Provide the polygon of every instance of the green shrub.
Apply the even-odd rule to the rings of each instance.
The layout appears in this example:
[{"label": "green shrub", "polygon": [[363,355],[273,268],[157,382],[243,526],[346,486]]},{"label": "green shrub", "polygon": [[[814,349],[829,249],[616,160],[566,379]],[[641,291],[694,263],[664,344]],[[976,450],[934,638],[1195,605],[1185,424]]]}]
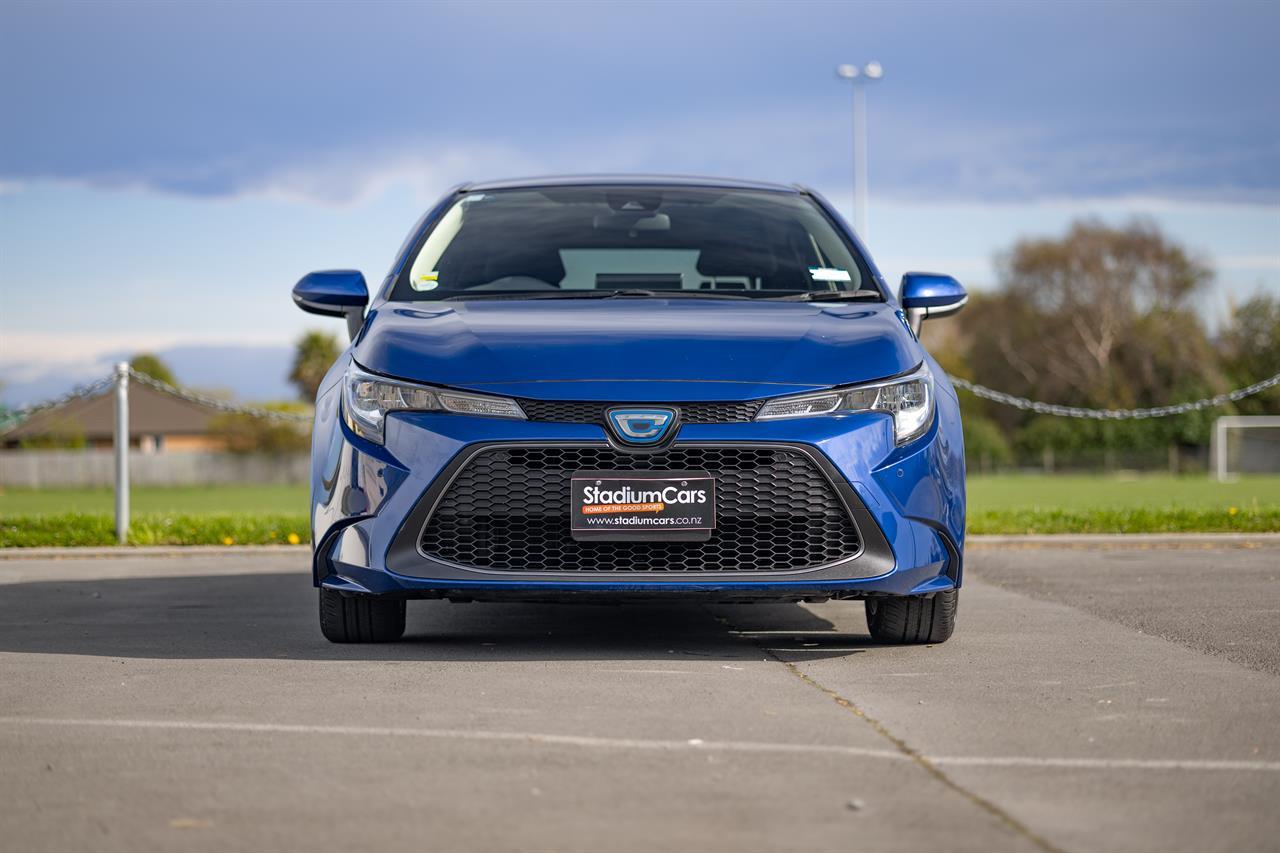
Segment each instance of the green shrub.
[{"label": "green shrub", "polygon": [[1011,448],[1003,433],[994,421],[980,415],[969,415],[963,419],[963,432],[966,462],[969,469],[986,472],[996,468],[1006,467],[1011,463],[1013,456]]}]

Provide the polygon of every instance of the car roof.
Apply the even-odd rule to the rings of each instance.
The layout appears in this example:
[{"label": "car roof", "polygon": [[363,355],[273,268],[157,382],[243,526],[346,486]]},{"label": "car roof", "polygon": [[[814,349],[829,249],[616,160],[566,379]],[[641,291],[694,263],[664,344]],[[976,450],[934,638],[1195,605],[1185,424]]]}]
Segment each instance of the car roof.
[{"label": "car roof", "polygon": [[794,193],[800,192],[800,188],[775,183],[713,177],[695,176],[628,174],[591,174],[587,175],[568,175],[533,177],[478,182],[466,184],[462,189],[469,192],[491,191],[505,189],[536,188],[554,186],[655,186],[678,187],[706,187]]}]

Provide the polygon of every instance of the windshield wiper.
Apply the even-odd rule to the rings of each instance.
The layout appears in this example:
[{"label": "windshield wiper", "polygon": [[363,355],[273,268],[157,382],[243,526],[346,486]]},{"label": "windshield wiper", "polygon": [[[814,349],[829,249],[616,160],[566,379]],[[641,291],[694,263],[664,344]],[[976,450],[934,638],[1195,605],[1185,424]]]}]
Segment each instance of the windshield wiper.
[{"label": "windshield wiper", "polygon": [[713,291],[691,290],[658,290],[636,289],[625,289],[610,291],[600,291],[610,296],[627,297],[672,298],[730,299],[745,299],[750,298],[743,295]]},{"label": "windshield wiper", "polygon": [[599,290],[576,290],[535,291],[517,292],[464,292],[442,297],[443,301],[482,299],[602,299],[619,297],[662,298],[747,299],[742,295],[705,291],[624,289],[620,290],[603,289]]},{"label": "windshield wiper", "polygon": [[880,291],[865,289],[850,291],[812,291],[772,298],[781,301],[799,301],[803,302],[826,301],[883,301],[883,297]]},{"label": "windshield wiper", "polygon": [[606,295],[606,291],[593,291],[589,290],[573,291],[565,291],[554,290],[550,291],[500,292],[479,292],[465,291],[451,295],[441,297],[443,301],[512,299],[516,300],[533,299],[576,299],[599,298]]}]

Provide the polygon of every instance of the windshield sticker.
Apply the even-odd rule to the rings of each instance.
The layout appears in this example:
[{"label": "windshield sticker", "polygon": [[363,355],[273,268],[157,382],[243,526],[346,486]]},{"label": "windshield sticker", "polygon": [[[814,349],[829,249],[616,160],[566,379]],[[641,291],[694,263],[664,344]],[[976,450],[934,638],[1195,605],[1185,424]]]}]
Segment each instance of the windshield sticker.
[{"label": "windshield sticker", "polygon": [[411,281],[411,285],[415,291],[429,291],[438,287],[438,272],[434,271],[422,274]]},{"label": "windshield sticker", "polygon": [[849,282],[852,280],[849,272],[843,269],[835,268],[809,268],[809,272],[813,281],[828,282]]}]

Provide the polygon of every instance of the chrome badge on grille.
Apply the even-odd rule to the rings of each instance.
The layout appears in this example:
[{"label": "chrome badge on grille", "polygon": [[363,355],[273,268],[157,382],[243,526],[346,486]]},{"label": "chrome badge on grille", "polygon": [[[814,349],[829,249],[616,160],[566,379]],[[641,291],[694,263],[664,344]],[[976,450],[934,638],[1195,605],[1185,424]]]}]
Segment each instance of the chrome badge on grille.
[{"label": "chrome badge on grille", "polygon": [[670,408],[613,408],[606,411],[606,420],[615,438],[624,444],[637,445],[655,445],[661,443],[668,435],[677,420],[678,411]]}]

